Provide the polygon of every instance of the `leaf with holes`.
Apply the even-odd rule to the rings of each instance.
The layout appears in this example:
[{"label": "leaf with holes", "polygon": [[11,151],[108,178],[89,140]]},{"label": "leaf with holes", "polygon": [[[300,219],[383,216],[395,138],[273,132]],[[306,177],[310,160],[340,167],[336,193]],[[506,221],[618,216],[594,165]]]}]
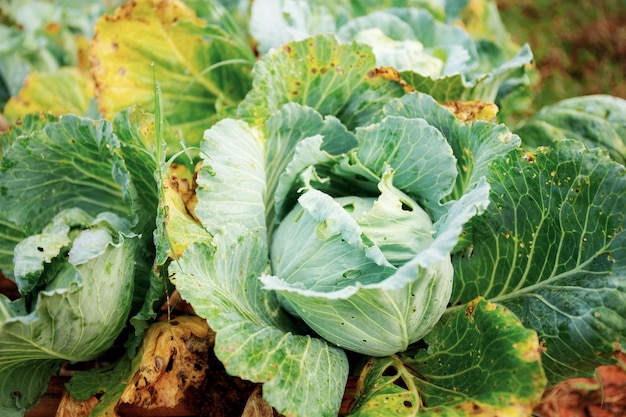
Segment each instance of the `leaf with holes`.
[{"label": "leaf with holes", "polygon": [[357,384],[356,399],[349,416],[434,416],[463,417],[473,415],[529,415],[541,397],[546,381],[540,361],[541,349],[536,333],[524,327],[511,312],[502,307],[478,298],[459,310],[446,314],[424,341],[428,346],[427,350],[422,349],[412,355],[407,353],[385,358],[373,359],[365,365]]},{"label": "leaf with holes", "polygon": [[512,152],[491,164],[489,178],[492,187],[490,208],[484,215],[471,221],[472,244],[453,256],[456,278],[452,299],[453,304],[465,303],[479,295],[505,306],[514,312],[525,325],[536,330],[547,349],[543,361],[549,381],[554,383],[570,377],[590,375],[598,365],[613,363],[614,350],[626,349],[626,212],[626,169],[597,149],[587,149],[579,141],[555,141],[549,148],[540,148],[535,156],[519,150]]}]

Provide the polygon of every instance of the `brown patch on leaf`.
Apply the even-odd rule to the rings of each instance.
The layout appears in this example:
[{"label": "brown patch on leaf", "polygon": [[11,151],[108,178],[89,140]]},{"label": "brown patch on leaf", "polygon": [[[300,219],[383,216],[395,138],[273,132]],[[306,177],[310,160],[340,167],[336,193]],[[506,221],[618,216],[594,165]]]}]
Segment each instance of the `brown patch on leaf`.
[{"label": "brown patch on leaf", "polygon": [[391,67],[379,67],[367,73],[370,78],[381,77],[387,80],[396,82],[400,84],[407,93],[411,93],[415,91],[415,89],[402,79],[400,74],[395,68]]},{"label": "brown patch on leaf", "polygon": [[181,316],[171,321],[154,323],[147,331],[140,350],[141,360],[138,371],[123,393],[120,402],[133,404],[148,409],[164,407],[173,407],[185,400],[187,391],[201,386],[205,378],[208,366],[208,356],[214,342],[214,334],[209,328],[205,320],[198,317],[188,316]]},{"label": "brown patch on leaf", "polygon": [[195,178],[191,177],[187,169],[184,165],[172,164],[169,169],[169,179],[166,184],[173,189],[179,195],[185,206],[189,215],[195,220],[199,222],[199,219],[195,216],[194,212],[197,202]]},{"label": "brown patch on leaf", "polygon": [[494,119],[498,112],[498,107],[493,103],[476,100],[474,101],[452,101],[441,104],[456,116],[456,118],[465,122],[476,120],[490,121]]},{"label": "brown patch on leaf", "polygon": [[261,386],[257,386],[252,393],[249,398],[247,402],[241,417],[278,417],[281,415],[262,398],[262,390]]}]

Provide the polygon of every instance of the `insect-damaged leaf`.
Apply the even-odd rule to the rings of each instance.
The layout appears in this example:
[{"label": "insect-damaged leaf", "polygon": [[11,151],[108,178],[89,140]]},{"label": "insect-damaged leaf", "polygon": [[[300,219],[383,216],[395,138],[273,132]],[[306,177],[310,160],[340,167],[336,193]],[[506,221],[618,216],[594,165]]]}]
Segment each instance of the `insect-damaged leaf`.
[{"label": "insect-damaged leaf", "polygon": [[357,386],[357,398],[350,416],[448,416],[461,417],[473,415],[489,416],[510,415],[529,415],[540,399],[546,382],[540,360],[541,349],[535,332],[523,327],[514,315],[506,309],[479,298],[469,303],[464,309],[448,313],[425,339],[429,349],[419,351],[411,357],[408,353],[393,357],[374,359],[366,365]]}]

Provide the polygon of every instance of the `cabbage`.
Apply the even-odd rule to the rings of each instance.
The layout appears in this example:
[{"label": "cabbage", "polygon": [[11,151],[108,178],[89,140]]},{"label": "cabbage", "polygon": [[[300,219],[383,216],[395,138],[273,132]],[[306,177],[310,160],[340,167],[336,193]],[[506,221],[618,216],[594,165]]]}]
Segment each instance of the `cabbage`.
[{"label": "cabbage", "polygon": [[446,308],[452,289],[453,270],[448,252],[436,247],[431,220],[424,210],[407,196],[392,186],[390,172],[380,185],[382,193],[378,199],[358,197],[341,197],[334,200],[328,195],[316,190],[309,190],[301,196],[298,204],[283,220],[274,235],[270,256],[273,275],[260,278],[267,288],[278,291],[286,308],[301,318],[322,337],[338,346],[361,353],[376,356],[383,356],[406,350],[408,345],[422,338],[440,318]]}]

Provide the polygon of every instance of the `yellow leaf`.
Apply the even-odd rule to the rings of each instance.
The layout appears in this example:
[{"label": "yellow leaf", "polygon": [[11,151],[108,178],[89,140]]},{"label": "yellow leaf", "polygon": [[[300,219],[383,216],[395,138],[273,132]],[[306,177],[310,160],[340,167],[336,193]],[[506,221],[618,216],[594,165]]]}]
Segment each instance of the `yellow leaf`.
[{"label": "yellow leaf", "polygon": [[493,103],[476,100],[474,101],[454,101],[443,103],[443,105],[449,110],[460,120],[467,122],[467,121],[478,120],[490,121],[494,119],[498,112],[498,107]]},{"label": "yellow leaf", "polygon": [[195,316],[181,316],[169,322],[159,322],[152,324],[146,333],[138,355],[142,355],[139,369],[132,381],[125,390],[120,400],[121,403],[127,403],[148,409],[167,407],[174,407],[185,399],[185,392],[192,387],[199,388],[204,379],[208,367],[209,353],[213,346],[215,334],[210,330],[205,320]]},{"label": "yellow leaf", "polygon": [[201,225],[193,213],[197,198],[192,183],[193,180],[183,165],[173,165],[170,171],[170,175],[168,179],[164,181],[164,199],[167,211],[166,220],[166,225],[169,242],[171,246],[170,251],[170,257],[177,258],[181,256],[185,249],[194,242],[210,242],[211,236],[207,230]]},{"label": "yellow leaf", "polygon": [[26,79],[20,92],[9,100],[4,109],[4,113],[8,120],[14,121],[28,114],[35,113],[50,113],[56,116],[68,114],[84,115],[89,108],[90,100],[93,95],[93,84],[87,73],[73,67],[65,67],[56,72],[33,72]]},{"label": "yellow leaf", "polygon": [[96,88],[95,93],[98,107],[104,118],[111,119],[121,110],[133,105],[141,105],[148,111],[154,110],[154,81],[160,84],[162,93],[163,113],[168,124],[175,132],[180,132],[188,144],[197,144],[202,137],[203,132],[219,119],[218,110],[219,106],[234,107],[243,96],[238,76],[249,63],[244,59],[237,59],[237,49],[223,45],[226,41],[203,35],[207,23],[196,15],[195,11],[179,0],[136,0],[122,5],[111,15],[102,16],[96,24],[94,36],[90,44],[89,52]]}]

